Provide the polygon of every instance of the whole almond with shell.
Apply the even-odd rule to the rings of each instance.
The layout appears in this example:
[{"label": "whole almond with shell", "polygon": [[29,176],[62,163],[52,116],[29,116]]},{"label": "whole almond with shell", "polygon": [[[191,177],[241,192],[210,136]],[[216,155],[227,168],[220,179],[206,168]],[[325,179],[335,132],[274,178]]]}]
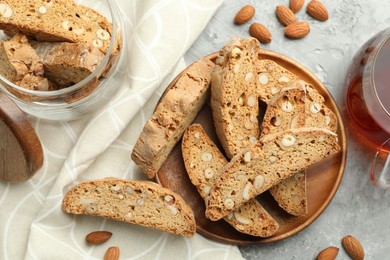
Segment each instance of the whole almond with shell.
[{"label": "whole almond with shell", "polygon": [[293,39],[299,39],[305,37],[310,31],[310,27],[309,23],[305,22],[294,22],[286,27],[284,31],[286,37]]},{"label": "whole almond with shell", "polygon": [[272,39],[271,33],[270,32],[265,26],[260,23],[254,23],[250,26],[249,31],[250,35],[258,40],[262,43],[270,43]]},{"label": "whole almond with shell", "polygon": [[107,241],[112,235],[112,233],[108,231],[96,231],[89,233],[86,237],[86,242],[89,244],[96,245],[101,244]]},{"label": "whole almond with shell", "polygon": [[339,248],[334,246],[330,246],[321,251],[318,255],[316,259],[319,260],[334,260],[336,257],[339,251]]},{"label": "whole almond with shell", "polygon": [[287,26],[295,22],[296,20],[295,14],[286,6],[277,6],[276,8],[276,12],[275,12],[278,19],[283,25]]},{"label": "whole almond with shell", "polygon": [[252,19],[255,14],[255,9],[253,6],[249,5],[245,5],[238,11],[234,19],[234,22],[237,24],[243,24],[247,22],[251,19]]},{"label": "whole almond with shell", "polygon": [[120,249],[117,247],[109,247],[104,256],[104,260],[118,260],[120,255]]},{"label": "whole almond with shell", "polygon": [[329,16],[328,12],[325,6],[320,2],[316,0],[313,0],[309,2],[306,8],[307,13],[315,19],[322,21],[324,21],[328,20]]},{"label": "whole almond with shell", "polygon": [[305,0],[290,0],[289,5],[290,10],[294,13],[298,13],[296,12],[300,11],[304,4]]},{"label": "whole almond with shell", "polygon": [[350,235],[349,235],[342,237],[342,244],[345,250],[348,254],[353,260],[363,260],[364,258],[364,250],[359,240],[354,237]]}]

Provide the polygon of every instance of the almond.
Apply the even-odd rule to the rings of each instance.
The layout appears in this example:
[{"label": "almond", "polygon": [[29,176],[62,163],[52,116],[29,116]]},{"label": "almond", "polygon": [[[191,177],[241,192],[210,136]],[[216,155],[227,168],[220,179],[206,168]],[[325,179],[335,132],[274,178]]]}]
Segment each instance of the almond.
[{"label": "almond", "polygon": [[253,17],[255,13],[255,9],[253,6],[249,5],[246,5],[240,9],[236,15],[234,19],[234,22],[237,24],[243,24],[249,21]]},{"label": "almond", "polygon": [[316,259],[319,260],[334,260],[336,257],[339,251],[339,248],[337,247],[331,246],[327,248],[326,248],[319,253]]},{"label": "almond", "polygon": [[329,17],[328,12],[325,6],[320,2],[316,0],[311,0],[313,1],[310,1],[306,8],[307,13],[315,19],[322,21],[324,21],[328,20]]},{"label": "almond", "polygon": [[348,235],[342,238],[342,244],[344,248],[350,257],[354,260],[363,260],[364,258],[364,251],[362,246],[360,242],[354,237],[350,235]]},{"label": "almond", "polygon": [[107,231],[96,231],[89,233],[86,237],[86,242],[89,244],[96,245],[101,244],[107,241],[112,235],[112,233]]},{"label": "almond", "polygon": [[290,10],[294,13],[296,13],[301,10],[302,7],[305,1],[303,0],[290,0],[289,6]]},{"label": "almond", "polygon": [[295,22],[296,20],[295,14],[287,7],[285,6],[277,6],[276,9],[276,15],[279,20],[283,25],[287,26]]},{"label": "almond", "polygon": [[310,28],[309,23],[305,22],[296,22],[291,24],[286,27],[284,32],[286,37],[293,39],[297,39],[305,37],[310,31]]},{"label": "almond", "polygon": [[104,260],[117,260],[119,259],[120,251],[118,247],[109,247],[104,256]]},{"label": "almond", "polygon": [[270,32],[265,26],[259,23],[254,23],[250,26],[249,31],[250,35],[255,38],[259,40],[262,43],[270,43],[272,39],[271,33]]}]

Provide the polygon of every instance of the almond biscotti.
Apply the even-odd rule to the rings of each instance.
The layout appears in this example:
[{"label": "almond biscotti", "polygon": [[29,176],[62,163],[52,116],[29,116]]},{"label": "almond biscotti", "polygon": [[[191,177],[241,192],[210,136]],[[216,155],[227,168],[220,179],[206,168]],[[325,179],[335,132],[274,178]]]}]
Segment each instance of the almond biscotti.
[{"label": "almond biscotti", "polygon": [[236,209],[250,199],[262,193],[283,180],[319,161],[336,153],[340,150],[337,135],[329,130],[321,128],[298,128],[274,134],[263,136],[261,140],[255,144],[245,149],[231,160],[224,168],[222,175],[210,192],[206,209],[206,217],[212,220],[218,220],[225,216],[231,211]]},{"label": "almond biscotti", "polygon": [[[0,5],[3,14],[0,17],[0,29],[10,33],[17,33],[19,32],[32,37],[39,41],[71,42],[86,43],[99,48],[103,53],[107,53],[110,43],[112,35],[112,24],[102,15],[90,8],[78,4],[72,0],[1,0]],[[117,46],[112,53],[118,53],[120,41],[117,41]]]},{"label": "almond biscotti", "polygon": [[259,80],[259,86],[257,89],[257,94],[260,99],[267,104],[273,99],[274,95],[279,94],[280,90],[286,87],[291,84],[291,82],[299,78],[294,74],[285,68],[279,65],[275,62],[271,60],[265,59],[259,59],[258,64],[259,68],[258,82]]},{"label": "almond biscotti", "polygon": [[[68,87],[81,81],[93,73],[103,60],[104,55],[98,48],[94,47],[90,44],[80,43],[71,43],[63,42],[59,43],[49,42],[42,42],[30,41],[31,46],[33,47],[44,67],[45,71],[45,75],[48,79],[56,84],[60,88]],[[99,74],[95,76],[98,78]]]},{"label": "almond biscotti", "polygon": [[20,85],[20,86],[30,90],[49,90],[49,83],[44,74],[44,67],[34,49],[29,45],[28,40],[23,34],[18,34],[6,41],[0,41],[0,74],[13,83]]},{"label": "almond biscotti", "polygon": [[215,64],[207,58],[203,58],[192,64],[177,80],[174,86],[170,88],[161,100],[153,114],[144,127],[135,145],[131,155],[132,160],[143,170],[147,177],[153,178],[172,150],[182,136],[185,130],[192,122],[200,110],[204,105],[210,96],[210,90],[211,74]]},{"label": "almond biscotti", "polygon": [[[294,80],[271,99],[268,105],[262,124],[262,136],[272,133],[274,133],[292,128],[309,127],[321,127],[326,128],[333,132],[337,131],[337,120],[336,116],[330,109],[325,106],[323,97],[311,86],[307,83],[301,80]],[[296,216],[307,214],[306,174],[304,170],[282,181],[278,184],[270,188],[270,192],[281,207],[289,213]]]},{"label": "almond biscotti", "polygon": [[[182,143],[182,153],[185,166],[188,174],[191,181],[196,187],[203,199],[206,199],[211,189],[222,173],[222,169],[227,163],[227,161],[218,148],[205,132],[201,125],[197,124],[193,124],[187,128],[183,136]],[[232,212],[223,219],[227,222],[239,232],[255,236],[268,237],[272,235],[278,230],[279,226],[277,222],[261,205],[256,199],[251,199],[233,212]]]},{"label": "almond biscotti", "polygon": [[211,102],[214,123],[216,132],[227,156],[230,158],[249,145],[255,143],[259,137],[259,132],[258,119],[259,109],[257,93],[256,94],[259,83],[258,78],[258,60],[259,42],[253,38],[245,38],[243,39],[233,38],[220,50],[216,61],[216,65],[212,75]]},{"label": "almond biscotti", "polygon": [[73,214],[81,214],[98,216],[131,223],[189,237],[194,236],[196,229],[195,218],[192,210],[178,194],[155,183],[150,181],[123,180],[114,178],[106,178],[106,179],[82,182],[70,189],[66,194],[63,201],[62,208],[65,212]]}]

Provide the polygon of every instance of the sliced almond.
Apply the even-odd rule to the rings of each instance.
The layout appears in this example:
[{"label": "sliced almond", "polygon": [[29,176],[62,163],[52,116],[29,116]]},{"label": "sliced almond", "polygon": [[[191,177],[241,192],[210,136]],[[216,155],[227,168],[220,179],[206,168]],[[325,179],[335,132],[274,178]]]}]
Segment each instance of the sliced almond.
[{"label": "sliced almond", "polygon": [[100,39],[105,41],[106,40],[110,39],[110,35],[109,32],[106,31],[106,30],[99,28],[96,32],[97,37]]},{"label": "sliced almond", "polygon": [[240,215],[239,213],[235,212],[234,211],[233,215],[236,220],[242,224],[247,225],[251,223],[251,220],[248,219]]},{"label": "sliced almond", "polygon": [[249,81],[253,78],[253,73],[252,72],[248,72],[245,76],[244,80],[248,82]]},{"label": "sliced almond", "polygon": [[246,184],[243,190],[242,196],[245,200],[249,200],[250,199],[250,195],[249,193],[252,186],[253,185],[249,182],[247,183]]},{"label": "sliced almond", "polygon": [[12,17],[13,13],[13,11],[11,7],[7,4],[3,3],[0,3],[0,15],[5,18],[9,18]]},{"label": "sliced almond", "polygon": [[203,152],[201,156],[202,161],[211,161],[213,157],[211,153],[207,152]]},{"label": "sliced almond", "polygon": [[293,106],[291,102],[287,100],[283,102],[281,106],[281,109],[285,112],[291,112],[293,110]]},{"label": "sliced almond", "polygon": [[268,75],[267,73],[260,73],[258,77],[259,78],[259,82],[261,85],[265,85],[268,84],[269,80]]},{"label": "sliced almond", "polygon": [[250,107],[255,107],[256,103],[257,100],[255,99],[257,98],[252,95],[250,95],[247,99],[247,105]]},{"label": "sliced almond", "polygon": [[226,200],[225,198],[224,204],[226,208],[226,209],[231,210],[229,209],[233,209],[234,205],[235,204],[233,200],[229,198],[227,198]]},{"label": "sliced almond", "polygon": [[214,170],[211,168],[206,168],[204,171],[204,175],[206,179],[211,179],[214,175]]},{"label": "sliced almond", "polygon": [[296,141],[296,139],[293,135],[287,134],[282,138],[282,145],[286,147],[288,147],[294,145]]},{"label": "sliced almond", "polygon": [[253,185],[256,190],[262,187],[265,181],[265,179],[263,175],[257,175],[254,180]]},{"label": "sliced almond", "polygon": [[321,105],[315,102],[313,102],[312,104],[311,102],[310,109],[309,107],[310,112],[314,114],[318,113],[321,109]]},{"label": "sliced almond", "polygon": [[244,155],[244,160],[247,164],[248,163],[251,161],[251,152],[246,152]]},{"label": "sliced almond", "polygon": [[47,8],[45,6],[41,6],[38,8],[38,12],[41,14],[46,14],[47,12]]}]

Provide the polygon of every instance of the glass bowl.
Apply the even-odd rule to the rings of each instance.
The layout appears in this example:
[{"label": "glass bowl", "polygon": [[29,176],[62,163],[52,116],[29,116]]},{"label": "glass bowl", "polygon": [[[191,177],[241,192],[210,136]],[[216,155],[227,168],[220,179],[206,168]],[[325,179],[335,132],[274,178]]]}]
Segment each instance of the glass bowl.
[{"label": "glass bowl", "polygon": [[[24,88],[13,83],[0,74],[0,89],[6,93],[14,102],[20,108],[25,112],[36,117],[51,120],[71,120],[79,118],[103,106],[112,96],[121,84],[115,83],[115,79],[123,63],[126,41],[123,18],[120,10],[114,0],[103,0],[99,1],[83,0],[79,0],[75,3],[89,7],[105,17],[112,25],[111,32],[111,38],[108,49],[101,62],[94,70],[91,74],[82,80],[68,87],[61,88],[56,90],[32,90]],[[2,40],[9,38],[3,31],[0,36]],[[118,49],[117,40],[119,43],[119,52]]]}]

